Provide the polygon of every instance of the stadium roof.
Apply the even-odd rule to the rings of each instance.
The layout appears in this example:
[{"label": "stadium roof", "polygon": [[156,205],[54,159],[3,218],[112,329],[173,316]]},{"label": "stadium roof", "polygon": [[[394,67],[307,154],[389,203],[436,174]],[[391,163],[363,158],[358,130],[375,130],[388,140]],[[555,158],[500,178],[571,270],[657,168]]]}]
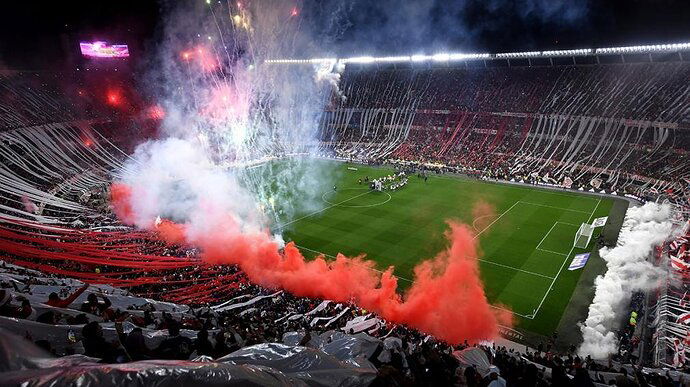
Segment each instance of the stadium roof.
[{"label": "stadium roof", "polygon": [[429,55],[391,56],[381,57],[365,56],[345,58],[321,58],[299,59],[268,59],[264,63],[289,64],[346,63],[357,63],[361,64],[374,63],[428,62],[426,61],[440,62],[495,59],[520,59],[543,58],[612,55],[666,53],[679,53],[685,51],[690,51],[690,42],[685,43],[679,43],[614,47],[562,50],[533,51],[525,52],[495,53],[440,53]]}]

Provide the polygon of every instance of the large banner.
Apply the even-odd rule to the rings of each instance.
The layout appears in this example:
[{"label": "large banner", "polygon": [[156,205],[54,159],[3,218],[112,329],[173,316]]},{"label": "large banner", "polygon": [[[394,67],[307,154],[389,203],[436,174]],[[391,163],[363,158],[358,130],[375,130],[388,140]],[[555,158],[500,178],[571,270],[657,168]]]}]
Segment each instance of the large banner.
[{"label": "large banner", "polygon": [[590,255],[590,253],[583,253],[581,254],[577,254],[573,259],[569,267],[568,268],[569,271],[580,269],[585,266],[587,262]]}]

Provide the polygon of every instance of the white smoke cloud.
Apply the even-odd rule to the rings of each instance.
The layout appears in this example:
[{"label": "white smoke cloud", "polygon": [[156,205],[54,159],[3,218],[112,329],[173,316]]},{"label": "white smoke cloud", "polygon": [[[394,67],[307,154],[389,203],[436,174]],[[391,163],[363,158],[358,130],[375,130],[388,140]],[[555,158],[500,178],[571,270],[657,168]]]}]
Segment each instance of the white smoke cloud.
[{"label": "white smoke cloud", "polygon": [[215,214],[230,216],[244,229],[258,230],[265,221],[252,195],[240,185],[233,173],[214,164],[201,149],[198,145],[190,141],[174,138],[166,139],[146,142],[138,147],[130,160],[125,163],[121,180],[131,188],[132,198],[131,203],[136,225],[142,228],[151,228],[156,218],[169,219],[173,221],[188,224],[194,232],[204,233],[209,225],[215,226],[221,223],[207,218]]},{"label": "white smoke cloud", "polygon": [[316,82],[326,82],[330,84],[335,93],[342,101],[346,101],[346,97],[342,92],[339,86],[342,74],[345,68],[345,63],[340,61],[332,60],[334,61],[325,61],[314,65],[315,71],[315,78]]},{"label": "white smoke cloud", "polygon": [[[338,66],[331,64],[325,79],[309,66],[268,65],[264,60],[279,57],[309,56],[314,49],[314,37],[293,14],[293,4],[279,0],[266,0],[261,2],[198,3],[180,2],[167,12],[158,62],[150,68],[150,83],[166,112],[162,127],[161,140],[155,140],[141,146],[134,155],[135,162],[128,166],[126,184],[141,184],[142,192],[136,192],[138,224],[149,225],[158,216],[178,221],[190,221],[192,213],[200,213],[200,203],[217,203],[223,211],[232,213],[243,220],[268,226],[288,221],[296,215],[317,210],[324,206],[321,196],[334,178],[331,167],[312,162],[310,158],[324,153],[319,141],[320,123],[324,108],[339,80]],[[284,159],[281,163],[270,163],[274,159]]]},{"label": "white smoke cloud", "polygon": [[603,359],[616,352],[618,347],[618,339],[614,331],[619,324],[634,291],[654,289],[667,271],[653,265],[648,259],[655,246],[663,242],[670,235],[673,225],[669,220],[671,216],[671,206],[648,203],[642,206],[628,208],[616,248],[602,248],[599,255],[606,261],[607,267],[606,273],[597,277],[595,281],[595,295],[586,320],[580,327],[583,335],[583,342],[578,351],[581,356],[589,355],[596,359]]}]

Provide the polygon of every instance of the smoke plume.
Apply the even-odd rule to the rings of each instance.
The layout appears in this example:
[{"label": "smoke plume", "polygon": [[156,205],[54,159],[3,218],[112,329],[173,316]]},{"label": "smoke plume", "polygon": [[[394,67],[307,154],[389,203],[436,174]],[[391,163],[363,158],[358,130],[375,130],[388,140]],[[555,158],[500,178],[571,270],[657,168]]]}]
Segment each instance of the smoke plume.
[{"label": "smoke plume", "polygon": [[[272,223],[288,222],[295,214],[319,210],[323,205],[321,195],[334,179],[333,169],[307,159],[329,152],[319,142],[320,121],[325,108],[333,93],[342,97],[337,87],[342,69],[334,62],[321,66],[270,64],[267,59],[326,55],[316,47],[316,33],[306,26],[299,15],[299,4],[277,0],[220,2],[182,2],[166,3],[173,7],[165,10],[165,21],[158,55],[151,63],[146,85],[165,112],[160,134],[162,138],[174,137],[201,151],[206,161],[231,172],[233,180],[249,192]],[[270,161],[277,158],[284,159],[279,165]]]},{"label": "smoke plume", "polygon": [[[361,307],[377,313],[387,320],[412,326],[448,342],[457,344],[465,340],[472,342],[498,337],[498,324],[511,325],[511,312],[494,310],[488,302],[479,276],[477,247],[473,232],[465,225],[450,220],[446,236],[450,246],[433,258],[423,262],[414,268],[414,282],[403,297],[397,291],[397,280],[391,267],[382,273],[375,271],[375,263],[362,256],[349,258],[339,254],[334,261],[326,261],[323,256],[307,261],[293,243],[288,243],[280,253],[279,241],[267,231],[248,227],[235,214],[215,211],[219,207],[199,199],[199,205],[184,224],[162,221],[154,222],[153,228],[168,242],[190,244],[200,248],[203,259],[210,263],[238,264],[253,282],[268,288],[282,288],[298,296],[323,298],[339,302],[352,302]],[[113,205],[121,219],[133,219],[127,208],[138,208],[136,195],[141,190],[120,185],[111,191]],[[156,202],[147,197],[142,202]]]},{"label": "smoke plume", "polygon": [[619,323],[630,301],[632,292],[651,289],[656,286],[666,271],[655,266],[648,260],[655,246],[663,242],[669,235],[672,229],[672,224],[669,220],[671,211],[670,206],[648,203],[640,207],[628,208],[616,248],[601,248],[600,254],[607,264],[607,272],[594,280],[596,289],[594,299],[589,308],[589,314],[581,328],[583,340],[578,352],[584,356],[589,355],[596,359],[603,359],[617,351],[618,339],[614,331]]}]

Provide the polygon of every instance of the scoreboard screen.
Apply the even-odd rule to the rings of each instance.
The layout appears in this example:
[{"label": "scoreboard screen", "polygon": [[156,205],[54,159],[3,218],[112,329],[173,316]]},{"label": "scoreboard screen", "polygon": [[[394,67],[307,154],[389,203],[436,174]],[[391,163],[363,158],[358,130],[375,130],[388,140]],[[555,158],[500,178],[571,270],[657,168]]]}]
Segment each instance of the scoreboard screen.
[{"label": "scoreboard screen", "polygon": [[129,57],[129,50],[127,44],[115,44],[111,45],[102,41],[98,41],[94,42],[80,42],[80,49],[83,56],[94,58],[124,58]]}]

